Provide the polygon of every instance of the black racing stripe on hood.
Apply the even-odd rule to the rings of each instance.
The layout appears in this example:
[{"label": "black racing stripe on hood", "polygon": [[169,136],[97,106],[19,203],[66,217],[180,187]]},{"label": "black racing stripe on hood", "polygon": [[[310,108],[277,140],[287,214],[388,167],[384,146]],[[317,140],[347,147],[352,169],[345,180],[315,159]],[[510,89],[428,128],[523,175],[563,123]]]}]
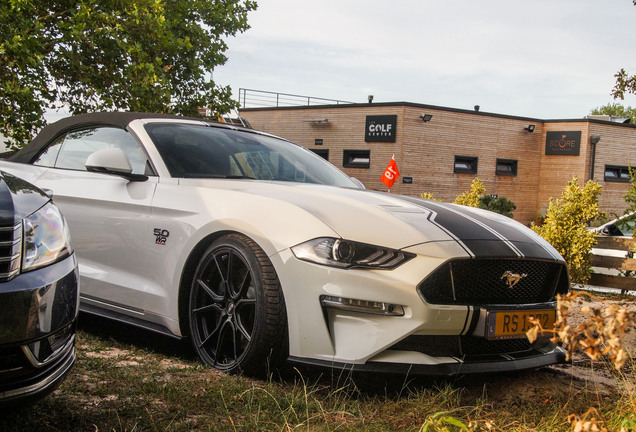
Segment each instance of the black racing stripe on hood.
[{"label": "black racing stripe on hood", "polygon": [[494,257],[529,257],[552,260],[558,259],[552,253],[523,231],[511,226],[494,221],[486,217],[473,213],[466,212],[460,206],[454,206],[451,210],[446,204],[433,202],[424,202],[418,199],[405,197],[405,200],[424,208],[434,213],[429,216],[429,220],[448,233],[465,249],[469,249],[469,254],[481,257],[487,256]]},{"label": "black racing stripe on hood", "polygon": [[519,257],[520,254],[513,245],[506,242],[485,226],[475,222],[462,213],[454,212],[444,206],[438,205],[433,205],[427,208],[434,213],[428,218],[434,223],[453,234],[457,241],[469,249],[471,255],[479,257],[489,256],[498,257]]},{"label": "black racing stripe on hood", "polygon": [[[474,219],[487,226],[498,233],[504,238],[513,243],[515,248],[519,250],[523,256],[542,259],[554,260],[558,258],[525,232],[510,225],[499,223],[479,214],[471,213],[466,212],[466,215]],[[455,209],[459,212],[464,213],[460,206],[459,208]]]}]

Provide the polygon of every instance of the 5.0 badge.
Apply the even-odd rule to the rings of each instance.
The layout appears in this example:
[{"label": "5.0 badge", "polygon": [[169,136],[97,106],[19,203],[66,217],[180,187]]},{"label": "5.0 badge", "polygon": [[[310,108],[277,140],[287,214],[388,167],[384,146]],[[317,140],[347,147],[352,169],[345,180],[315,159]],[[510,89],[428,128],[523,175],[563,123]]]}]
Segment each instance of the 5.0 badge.
[{"label": "5.0 badge", "polygon": [[155,228],[153,232],[154,237],[155,235],[156,241],[155,239],[155,244],[160,245],[165,245],[169,236],[169,231],[165,229]]}]

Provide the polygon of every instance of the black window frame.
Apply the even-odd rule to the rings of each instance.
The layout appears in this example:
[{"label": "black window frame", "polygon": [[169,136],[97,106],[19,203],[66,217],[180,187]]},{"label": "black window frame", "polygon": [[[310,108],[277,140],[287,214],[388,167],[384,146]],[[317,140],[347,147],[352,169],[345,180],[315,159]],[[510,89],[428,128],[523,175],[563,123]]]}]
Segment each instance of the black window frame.
[{"label": "black window frame", "polygon": [[[612,165],[605,165],[604,170],[604,182],[628,183],[630,180],[629,172],[630,166]],[[608,177],[608,171],[613,171],[618,174],[615,176]]]},{"label": "black window frame", "polygon": [[317,149],[311,148],[313,149],[309,149],[309,150],[326,160],[329,161],[329,149],[323,148]]},{"label": "black window frame", "polygon": [[[454,168],[453,172],[457,174],[477,174],[478,168],[478,156],[467,156],[455,155],[454,160]],[[458,168],[458,163],[465,163],[469,166],[466,168]]]},{"label": "black window frame", "polygon": [[[343,161],[342,165],[346,168],[370,168],[370,150],[343,150]],[[354,162],[352,161],[357,158],[366,158],[368,162]]]},{"label": "black window frame", "polygon": [[[512,159],[506,159],[496,158],[496,167],[495,174],[499,176],[517,176],[518,160]],[[508,167],[511,169],[500,169],[500,167]]]}]

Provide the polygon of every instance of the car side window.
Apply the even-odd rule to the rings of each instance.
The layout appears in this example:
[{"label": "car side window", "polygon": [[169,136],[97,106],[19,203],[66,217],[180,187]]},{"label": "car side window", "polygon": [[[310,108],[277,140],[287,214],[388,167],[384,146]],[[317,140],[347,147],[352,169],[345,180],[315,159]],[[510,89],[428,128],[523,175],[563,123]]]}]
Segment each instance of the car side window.
[{"label": "car side window", "polygon": [[60,137],[52,144],[47,147],[44,152],[40,154],[36,160],[35,159],[34,165],[50,167],[54,167],[61,147],[64,141],[64,137]]},{"label": "car side window", "polygon": [[47,148],[34,163],[35,165],[48,166],[53,166],[57,168],[75,170],[86,170],[85,165],[88,156],[97,151],[109,148],[118,148],[122,149],[130,161],[134,174],[146,174],[147,158],[145,153],[137,141],[125,130],[109,127],[98,127],[70,132],[57,140]]}]

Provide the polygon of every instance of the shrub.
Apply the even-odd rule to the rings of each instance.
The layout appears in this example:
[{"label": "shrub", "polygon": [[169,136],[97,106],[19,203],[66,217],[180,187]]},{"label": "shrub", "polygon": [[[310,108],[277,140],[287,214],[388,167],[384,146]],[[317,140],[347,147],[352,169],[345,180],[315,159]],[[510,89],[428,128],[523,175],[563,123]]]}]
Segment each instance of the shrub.
[{"label": "shrub", "polygon": [[485,191],[485,187],[483,183],[479,177],[476,177],[471,184],[471,189],[461,194],[455,199],[454,203],[457,204],[475,207],[479,207],[479,200],[481,196]]},{"label": "shrub", "polygon": [[429,192],[427,192],[420,194],[420,196],[423,199],[431,200],[436,201],[441,201],[441,199],[436,198],[433,193]]},{"label": "shrub", "polygon": [[598,199],[601,192],[601,186],[592,180],[588,181],[583,188],[579,187],[576,175],[566,186],[560,199],[551,198],[544,222],[540,225],[532,223],[531,228],[551,244],[566,260],[572,282],[584,284],[589,280],[591,271],[590,260],[590,254],[592,247],[596,244],[595,234],[587,229],[587,225],[599,216],[599,208]]},{"label": "shrub", "polygon": [[513,214],[511,213],[516,209],[516,205],[508,199],[504,197],[500,197],[496,198],[491,195],[485,195],[480,197],[478,207],[484,209],[498,213],[506,216],[512,218]]}]

